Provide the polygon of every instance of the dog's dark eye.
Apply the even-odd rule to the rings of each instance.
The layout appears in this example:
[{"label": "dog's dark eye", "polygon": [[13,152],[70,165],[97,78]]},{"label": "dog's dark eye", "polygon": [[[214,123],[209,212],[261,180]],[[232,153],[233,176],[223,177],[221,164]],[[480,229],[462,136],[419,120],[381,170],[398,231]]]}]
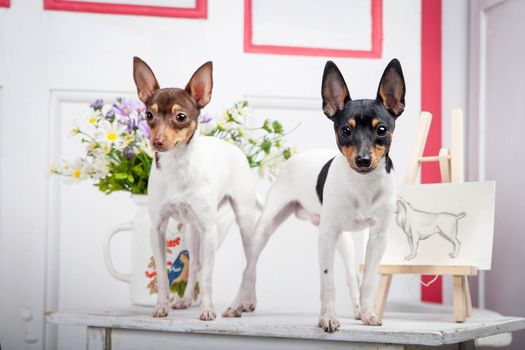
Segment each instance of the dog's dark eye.
[{"label": "dog's dark eye", "polygon": [[346,125],[340,129],[340,132],[341,136],[345,137],[349,137],[351,135],[352,131],[351,127]]},{"label": "dog's dark eye", "polygon": [[182,122],[186,121],[187,117],[184,113],[179,113],[178,115],[177,113],[176,119],[178,122]]},{"label": "dog's dark eye", "polygon": [[379,125],[376,132],[379,137],[383,137],[386,136],[387,132],[387,128],[383,125]]},{"label": "dog's dark eye", "polygon": [[146,114],[146,119],[147,121],[151,121],[153,118],[153,114],[149,111],[147,111]]}]

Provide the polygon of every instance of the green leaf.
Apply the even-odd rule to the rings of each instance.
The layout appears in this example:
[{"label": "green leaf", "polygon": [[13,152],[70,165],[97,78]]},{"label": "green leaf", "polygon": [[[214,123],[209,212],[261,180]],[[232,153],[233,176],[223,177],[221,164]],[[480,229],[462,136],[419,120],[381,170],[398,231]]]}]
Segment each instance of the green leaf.
[{"label": "green leaf", "polygon": [[281,123],[275,120],[274,122],[273,120],[272,126],[275,133],[281,134],[283,132],[283,128]]},{"label": "green leaf", "polygon": [[272,143],[269,139],[265,138],[261,144],[260,146],[263,151],[267,154],[269,153],[272,145]]},{"label": "green leaf", "polygon": [[282,153],[282,154],[285,159],[286,160],[290,158],[292,154],[292,152],[290,148],[289,147],[285,149]]},{"label": "green leaf", "polygon": [[271,123],[269,119],[265,119],[264,123],[263,124],[262,129],[268,132],[269,133],[271,133],[273,131],[271,127]]},{"label": "green leaf", "polygon": [[128,174],[124,173],[116,173],[115,176],[116,179],[126,179],[128,176]]}]

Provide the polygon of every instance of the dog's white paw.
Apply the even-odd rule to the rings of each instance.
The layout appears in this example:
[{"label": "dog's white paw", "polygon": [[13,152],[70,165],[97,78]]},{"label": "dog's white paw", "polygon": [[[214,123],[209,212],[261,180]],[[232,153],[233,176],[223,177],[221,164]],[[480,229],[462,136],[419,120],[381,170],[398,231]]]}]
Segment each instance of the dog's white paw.
[{"label": "dog's white paw", "polygon": [[368,312],[364,311],[361,315],[361,321],[362,321],[364,325],[373,326],[381,326],[382,322],[381,318],[377,316],[374,312]]},{"label": "dog's white paw", "polygon": [[249,302],[244,302],[242,305],[242,311],[245,312],[253,312],[256,308],[256,302],[254,301],[247,301]]},{"label": "dog's white paw", "polygon": [[211,321],[215,319],[216,317],[216,315],[212,308],[202,308],[201,311],[200,318],[199,316],[200,320],[205,321]]},{"label": "dog's white paw", "polygon": [[226,311],[223,312],[222,317],[228,318],[235,317],[241,317],[243,312],[242,307],[236,307],[238,308],[233,307],[229,307]]},{"label": "dog's white paw", "polygon": [[415,258],[415,255],[409,255],[404,258],[404,259],[408,261],[409,260],[411,260]]},{"label": "dog's white paw", "polygon": [[337,331],[340,326],[340,324],[335,315],[322,315],[319,320],[318,326],[328,333],[332,333],[336,331]]},{"label": "dog's white paw", "polygon": [[172,305],[172,309],[186,309],[191,306],[191,300],[187,300],[181,299],[183,300],[179,300]]},{"label": "dog's white paw", "polygon": [[167,302],[160,302],[162,303],[157,303],[157,304],[153,313],[153,317],[168,317],[169,307]]}]

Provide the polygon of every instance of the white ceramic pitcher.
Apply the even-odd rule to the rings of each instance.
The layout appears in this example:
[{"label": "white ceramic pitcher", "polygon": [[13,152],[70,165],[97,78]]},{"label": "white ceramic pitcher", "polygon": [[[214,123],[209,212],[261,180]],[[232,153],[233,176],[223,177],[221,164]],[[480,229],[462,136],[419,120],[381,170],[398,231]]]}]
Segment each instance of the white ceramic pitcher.
[{"label": "white ceramic pitcher", "polygon": [[[148,212],[147,195],[134,195],[132,199],[138,209],[133,221],[116,226],[107,233],[104,243],[103,249],[106,266],[112,277],[130,285],[130,299],[133,304],[150,306],[155,305],[157,292],[155,267],[150,245],[150,220]],[[185,245],[184,234],[184,226],[170,219],[167,231],[167,268],[172,298],[182,297],[185,289],[189,270],[189,255]],[[116,234],[124,232],[132,234],[131,253],[131,271],[127,273],[117,271],[114,266],[110,251],[111,240]],[[230,228],[233,222],[233,215],[230,210],[221,209],[219,213],[218,226],[219,235],[223,237]]]}]

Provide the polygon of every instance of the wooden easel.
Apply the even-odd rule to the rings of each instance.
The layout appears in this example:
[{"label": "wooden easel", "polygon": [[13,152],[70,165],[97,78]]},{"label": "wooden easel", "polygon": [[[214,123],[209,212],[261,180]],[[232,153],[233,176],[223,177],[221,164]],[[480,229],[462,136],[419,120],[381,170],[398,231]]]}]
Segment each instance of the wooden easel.
[{"label": "wooden easel", "polygon": [[[423,111],[420,116],[415,142],[404,183],[409,184],[416,184],[417,176],[421,163],[437,161],[440,167],[441,179],[443,183],[464,181],[463,164],[464,160],[463,139],[463,113],[461,109],[456,108],[451,111],[451,148],[441,148],[437,156],[423,156],[432,118],[431,114]],[[408,265],[381,265],[379,269],[381,276],[374,307],[376,313],[382,318],[384,311],[393,274],[417,274],[440,275],[453,275],[453,299],[454,321],[463,322],[472,312],[472,304],[468,280],[468,276],[477,275],[477,268],[472,266]]]}]

